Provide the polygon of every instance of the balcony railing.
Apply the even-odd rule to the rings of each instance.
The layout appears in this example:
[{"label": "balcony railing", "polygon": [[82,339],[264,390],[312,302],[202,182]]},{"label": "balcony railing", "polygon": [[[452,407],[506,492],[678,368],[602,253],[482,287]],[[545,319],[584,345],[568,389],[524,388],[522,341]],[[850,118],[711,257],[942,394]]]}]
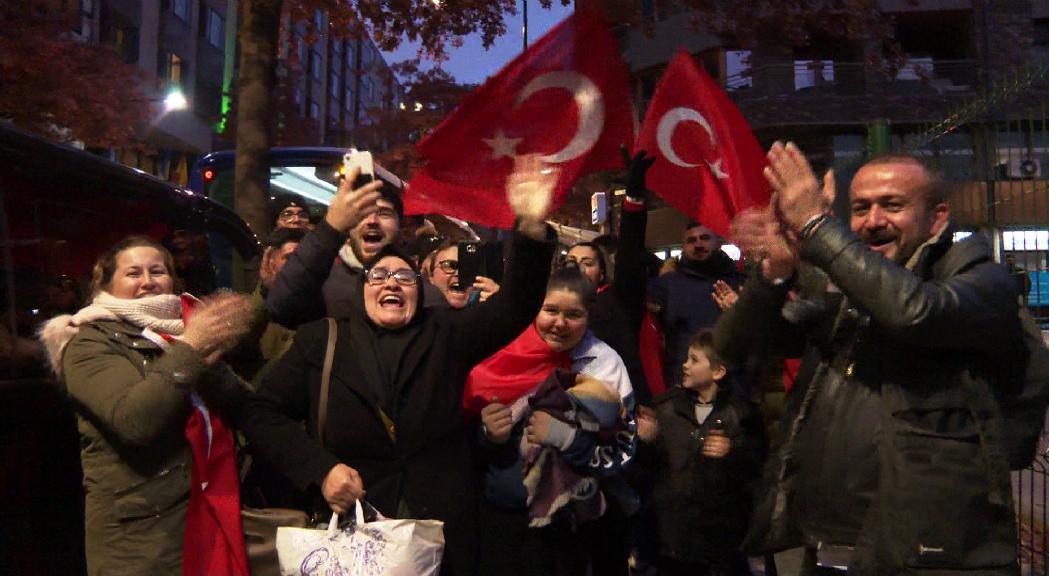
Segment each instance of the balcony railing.
[{"label": "balcony railing", "polygon": [[723,85],[739,99],[781,96],[860,95],[875,92],[891,92],[895,94],[945,94],[974,91],[978,81],[978,67],[973,60],[934,60],[930,58],[916,58],[908,61],[893,73],[862,62],[844,62],[825,60],[809,60],[757,66],[727,77]]}]

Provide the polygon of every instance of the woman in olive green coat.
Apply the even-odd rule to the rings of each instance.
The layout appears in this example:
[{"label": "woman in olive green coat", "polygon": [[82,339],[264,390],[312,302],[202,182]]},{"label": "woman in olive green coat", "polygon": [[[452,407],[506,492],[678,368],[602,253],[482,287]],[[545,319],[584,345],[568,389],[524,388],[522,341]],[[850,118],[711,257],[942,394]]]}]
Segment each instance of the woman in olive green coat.
[{"label": "woman in olive green coat", "polygon": [[41,336],[48,349],[53,368],[62,379],[77,408],[86,504],[86,549],[89,575],[134,574],[182,574],[183,531],[190,492],[191,457],[184,429],[192,409],[189,395],[195,390],[209,410],[232,411],[246,392],[238,378],[218,359],[247,329],[248,309],[244,298],[230,295],[212,299],[183,323],[180,297],[174,294],[173,260],[161,245],[145,237],[132,237],[118,243],[99,259],[94,271],[95,296],[91,305],[74,315],[56,317],[43,328]]}]

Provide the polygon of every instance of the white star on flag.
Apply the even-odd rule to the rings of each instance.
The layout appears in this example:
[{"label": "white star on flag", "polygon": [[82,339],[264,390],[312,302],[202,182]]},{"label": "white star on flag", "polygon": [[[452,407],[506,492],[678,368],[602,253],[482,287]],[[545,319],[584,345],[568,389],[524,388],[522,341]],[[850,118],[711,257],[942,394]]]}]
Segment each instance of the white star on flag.
[{"label": "white star on flag", "polygon": [[522,140],[522,138],[514,138],[506,136],[502,129],[498,129],[492,138],[485,138],[481,139],[492,149],[492,159],[498,159],[505,156],[513,159],[516,155],[516,147]]},{"label": "white star on flag", "polygon": [[714,176],[719,179],[728,179],[729,175],[725,172],[723,170],[721,166],[722,162],[720,158],[714,162],[706,161],[711,170]]}]

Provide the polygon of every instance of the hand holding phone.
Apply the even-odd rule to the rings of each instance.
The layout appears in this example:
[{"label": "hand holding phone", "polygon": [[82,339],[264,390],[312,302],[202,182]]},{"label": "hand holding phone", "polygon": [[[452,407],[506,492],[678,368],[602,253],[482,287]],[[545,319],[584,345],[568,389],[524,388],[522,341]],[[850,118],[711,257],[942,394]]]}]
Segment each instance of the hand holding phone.
[{"label": "hand holding phone", "polygon": [[481,242],[469,241],[462,241],[458,243],[458,262],[459,282],[461,286],[467,287],[471,286],[475,283],[477,276],[482,274],[483,257],[482,246]]},{"label": "hand holding phone", "polygon": [[353,184],[353,188],[356,189],[375,180],[375,173],[373,156],[370,152],[351,150],[344,154],[343,161],[343,173],[348,179],[352,173],[355,167],[359,169],[358,175]]}]

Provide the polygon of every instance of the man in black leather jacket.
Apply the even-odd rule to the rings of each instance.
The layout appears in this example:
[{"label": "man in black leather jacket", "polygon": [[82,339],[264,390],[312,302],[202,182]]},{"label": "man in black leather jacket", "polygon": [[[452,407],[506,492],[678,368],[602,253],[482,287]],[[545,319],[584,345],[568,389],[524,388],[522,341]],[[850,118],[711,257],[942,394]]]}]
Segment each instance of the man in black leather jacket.
[{"label": "man in black leather jacket", "polygon": [[762,495],[746,546],[755,551],[779,550],[802,545],[818,550],[820,565],[848,566],[849,574],[970,574],[991,575],[1018,574],[1010,477],[1000,443],[1000,416],[993,392],[1016,381],[1004,369],[1022,346],[1015,288],[1005,268],[995,263],[989,242],[979,233],[954,243],[943,183],[916,158],[898,155],[876,158],[858,170],[850,189],[851,216],[849,228],[828,213],[834,193],[832,173],[828,173],[822,191],[804,155],[793,145],[774,144],[765,176],[776,191],[772,209],[742,215],[734,225],[735,239],[744,250],[764,256],[760,274],[753,274],[736,305],[722,316],[716,328],[716,345],[729,358],[740,358],[751,351],[775,349],[804,358],[786,422],[785,440],[767,464]]}]

